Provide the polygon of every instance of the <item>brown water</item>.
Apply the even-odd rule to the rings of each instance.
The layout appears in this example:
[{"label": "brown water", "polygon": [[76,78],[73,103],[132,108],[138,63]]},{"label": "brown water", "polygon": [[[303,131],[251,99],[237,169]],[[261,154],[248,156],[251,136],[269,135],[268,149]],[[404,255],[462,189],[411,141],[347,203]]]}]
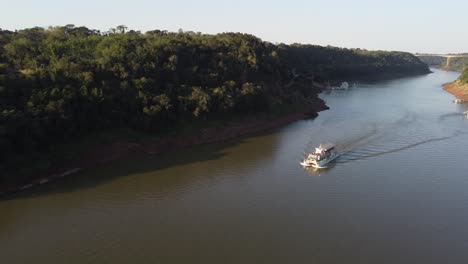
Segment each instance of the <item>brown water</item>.
[{"label": "brown water", "polygon": [[[107,165],[0,202],[0,264],[106,263],[466,263],[468,259],[468,121],[461,113],[465,107],[451,103],[452,97],[441,89],[440,84],[457,79],[458,73],[436,71],[430,75],[369,84],[359,84],[346,91],[325,92],[322,96],[331,108],[316,119],[300,121],[272,132],[219,144],[200,146],[163,156],[148,156]],[[322,171],[307,171],[298,165],[305,149],[323,142],[335,142],[344,153],[334,166]]]}]

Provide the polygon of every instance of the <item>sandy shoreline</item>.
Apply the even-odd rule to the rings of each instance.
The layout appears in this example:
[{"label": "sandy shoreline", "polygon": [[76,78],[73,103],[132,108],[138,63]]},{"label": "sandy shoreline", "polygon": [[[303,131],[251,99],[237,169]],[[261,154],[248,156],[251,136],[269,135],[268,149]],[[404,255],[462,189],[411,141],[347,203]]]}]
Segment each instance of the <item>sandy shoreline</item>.
[{"label": "sandy shoreline", "polygon": [[459,99],[463,100],[464,101],[468,101],[468,84],[462,84],[457,81],[455,81],[453,82],[444,84],[443,86],[446,91],[452,94]]}]

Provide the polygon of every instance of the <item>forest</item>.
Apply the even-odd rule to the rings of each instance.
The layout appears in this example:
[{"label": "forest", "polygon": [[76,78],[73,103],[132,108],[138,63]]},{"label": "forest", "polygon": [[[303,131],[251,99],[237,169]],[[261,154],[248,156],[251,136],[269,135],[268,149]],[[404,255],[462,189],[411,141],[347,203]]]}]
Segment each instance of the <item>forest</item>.
[{"label": "forest", "polygon": [[26,163],[30,153],[49,151],[50,147],[56,144],[70,141],[96,131],[128,128],[147,133],[164,134],[171,130],[181,120],[207,120],[225,117],[234,114],[250,114],[270,111],[277,107],[307,102],[308,98],[317,96],[316,90],[291,85],[298,76],[306,76],[317,82],[322,82],[384,74],[423,74],[429,72],[428,67],[410,53],[360,50],[297,44],[288,45],[266,42],[252,35],[239,33],[224,33],[212,35],[193,32],[153,30],[144,33],[119,26],[106,32],[70,25],[57,27],[44,28],[36,27],[16,31],[0,30],[0,150],[0,170],[12,171]]}]

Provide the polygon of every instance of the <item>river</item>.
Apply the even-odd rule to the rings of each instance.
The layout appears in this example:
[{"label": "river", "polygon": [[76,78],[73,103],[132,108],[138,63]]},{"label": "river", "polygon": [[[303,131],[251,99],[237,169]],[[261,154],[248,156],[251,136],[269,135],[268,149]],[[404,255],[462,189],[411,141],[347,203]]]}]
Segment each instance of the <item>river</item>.
[{"label": "river", "polygon": [[[326,91],[321,96],[331,108],[314,120],[302,120],[276,130],[217,144],[199,146],[161,156],[147,156],[108,164],[33,190],[0,202],[0,263],[10,264],[165,263],[467,263],[468,257],[468,120],[461,114],[467,107],[452,103],[453,96],[442,90],[441,84],[457,79],[459,73],[434,70],[433,74],[394,80],[356,84],[346,91]],[[324,142],[334,142],[344,154],[328,169],[319,171],[305,170],[298,164],[304,151]]]}]

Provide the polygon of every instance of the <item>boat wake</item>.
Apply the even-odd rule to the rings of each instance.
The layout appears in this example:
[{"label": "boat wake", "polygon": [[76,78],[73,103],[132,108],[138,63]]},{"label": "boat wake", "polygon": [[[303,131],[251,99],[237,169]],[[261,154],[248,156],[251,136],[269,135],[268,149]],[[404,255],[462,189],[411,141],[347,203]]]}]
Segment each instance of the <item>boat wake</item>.
[{"label": "boat wake", "polygon": [[354,161],[359,160],[375,157],[387,154],[394,153],[413,148],[428,143],[446,140],[453,138],[453,136],[445,136],[447,137],[432,138],[414,143],[387,149],[386,147],[378,148],[378,146],[374,146],[373,148],[366,148],[356,149],[342,153],[340,157],[337,161],[337,163],[346,163]]},{"label": "boat wake", "polygon": [[439,121],[443,121],[450,118],[456,118],[454,117],[461,118],[466,116],[462,113],[449,113],[447,114],[442,115],[439,117]]},{"label": "boat wake", "polygon": [[[452,127],[443,127],[438,130],[424,129],[425,125],[424,121],[413,113],[407,113],[398,119],[388,124],[368,123],[364,126],[358,127],[358,131],[348,131],[352,136],[348,137],[344,140],[327,140],[327,142],[336,142],[337,148],[341,155],[336,161],[336,163],[347,163],[398,152],[406,150],[430,143],[447,140],[463,134],[467,134],[466,130],[460,129],[456,130]],[[312,146],[316,145],[317,142],[314,143],[310,142],[304,151],[304,156],[309,153]],[[451,113],[440,117],[439,120],[457,116],[461,114]],[[368,131],[362,134],[361,130]]]}]

